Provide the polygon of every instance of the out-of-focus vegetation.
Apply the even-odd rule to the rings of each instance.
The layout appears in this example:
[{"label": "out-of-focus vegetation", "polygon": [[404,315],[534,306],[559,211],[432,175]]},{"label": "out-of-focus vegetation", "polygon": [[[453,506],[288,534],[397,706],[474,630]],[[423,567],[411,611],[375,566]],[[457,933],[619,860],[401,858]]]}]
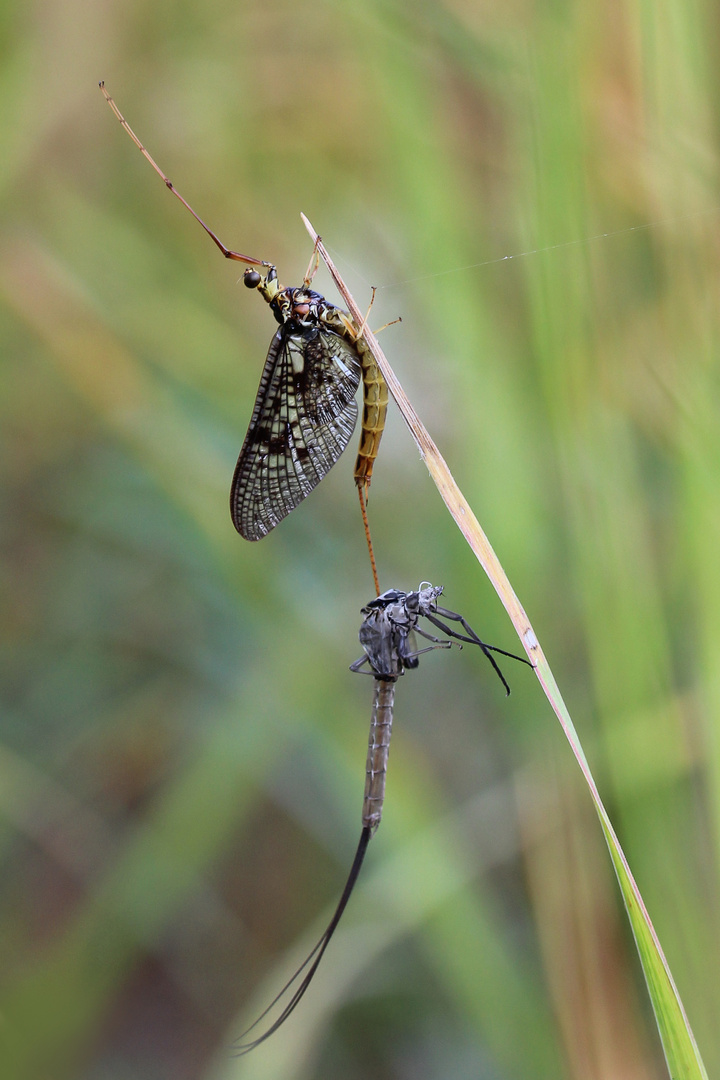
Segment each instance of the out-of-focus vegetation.
[{"label": "out-of-focus vegetation", "polygon": [[[661,5],[343,2],[102,5],[72,1],[4,7],[0,91],[2,585],[1,874],[0,894],[2,1075],[13,1080],[209,1080],[372,1077],[643,1080],[666,1075],[657,1036],[600,831],[567,746],[531,674],[508,664],[509,701],[479,653],[433,653],[399,686],[386,815],[341,928],[302,1007],[275,1038],[246,1059],[233,1059],[232,1044],[328,920],[357,841],[371,684],[346,670],[358,654],[359,609],[373,592],[352,480],[353,446],[317,491],[260,545],[244,543],[231,527],[226,498],[274,320],[161,183],[115,121],[95,85],[100,78],[181,192],[230,246],[275,262],[285,283],[298,283],[310,255],[301,209],[322,234],[359,299],[380,285],[372,323],[404,318],[383,334],[383,346],[487,530],[550,656],[675,977],[710,1074],[720,1070],[718,819],[720,680],[720,377],[717,10],[708,2]],[[369,502],[383,588],[435,581],[485,639],[515,649],[509,625],[392,411]]]}]

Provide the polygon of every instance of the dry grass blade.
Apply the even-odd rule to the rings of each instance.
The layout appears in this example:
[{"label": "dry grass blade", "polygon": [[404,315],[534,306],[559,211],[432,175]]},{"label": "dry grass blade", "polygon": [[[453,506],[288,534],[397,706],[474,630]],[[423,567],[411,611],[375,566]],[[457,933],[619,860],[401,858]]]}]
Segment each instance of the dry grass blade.
[{"label": "dry grass blade", "polygon": [[387,383],[390,391],[418,446],[421,455],[448,509],[495,588],[535,669],[544,691],[563,728],[585,778],[597,810],[634,934],[672,1080],[684,1078],[707,1080],[707,1074],[665,956],[628,863],[600,797],[576,731],[549,666],[528,618],[474,513],[454,480],[446,463],[404,392],[375,337],[364,323],[363,315],[310,222],[302,215],[306,227],[357,325],[363,327],[363,336]]}]

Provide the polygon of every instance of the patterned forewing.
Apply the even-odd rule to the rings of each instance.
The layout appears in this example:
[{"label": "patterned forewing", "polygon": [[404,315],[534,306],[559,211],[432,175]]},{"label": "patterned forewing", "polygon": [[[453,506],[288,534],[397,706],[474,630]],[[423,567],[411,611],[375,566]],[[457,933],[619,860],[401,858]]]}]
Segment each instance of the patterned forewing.
[{"label": "patterned forewing", "polygon": [[273,528],[311,492],[338,459],[350,440],[356,423],[358,409],[354,398],[361,376],[360,362],[353,346],[331,330],[321,326],[293,332],[286,323],[277,331],[269,349],[248,431],[234,473],[230,499],[232,520],[239,533],[249,540],[259,540]]}]

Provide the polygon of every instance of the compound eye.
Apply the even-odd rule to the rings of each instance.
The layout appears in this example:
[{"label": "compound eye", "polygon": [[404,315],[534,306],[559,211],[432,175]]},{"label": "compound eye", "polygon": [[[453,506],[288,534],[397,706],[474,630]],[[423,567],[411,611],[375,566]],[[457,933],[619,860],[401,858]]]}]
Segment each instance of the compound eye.
[{"label": "compound eye", "polygon": [[256,270],[248,268],[244,273],[243,280],[246,287],[251,288],[257,288],[262,279],[260,273]]}]

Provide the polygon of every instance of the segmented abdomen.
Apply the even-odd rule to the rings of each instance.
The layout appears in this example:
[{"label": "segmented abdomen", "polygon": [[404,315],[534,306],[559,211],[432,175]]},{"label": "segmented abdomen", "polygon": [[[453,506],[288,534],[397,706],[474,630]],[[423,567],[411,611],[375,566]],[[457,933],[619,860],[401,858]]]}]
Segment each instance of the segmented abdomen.
[{"label": "segmented abdomen", "polygon": [[375,831],[381,820],[385,794],[386,776],[392,726],[395,682],[375,678],[374,683],[374,691],[366,770],[366,779],[362,818],[363,827],[367,827]]},{"label": "segmented abdomen", "polygon": [[362,339],[358,339],[355,344],[362,368],[363,394],[363,412],[360,443],[354,471],[354,478],[357,485],[368,490],[375,460],[378,454],[385,423],[388,400],[388,388],[373,356]]}]

